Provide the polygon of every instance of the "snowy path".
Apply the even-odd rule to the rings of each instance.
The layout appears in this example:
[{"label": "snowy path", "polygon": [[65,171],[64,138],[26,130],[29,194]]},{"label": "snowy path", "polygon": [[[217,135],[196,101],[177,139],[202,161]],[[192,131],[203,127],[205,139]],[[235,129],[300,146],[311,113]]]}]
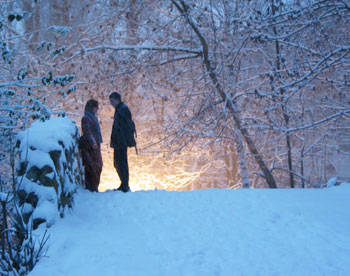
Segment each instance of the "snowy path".
[{"label": "snowy path", "polygon": [[50,229],[50,248],[46,255],[29,275],[34,276],[91,276],[128,276],[138,275],[142,276],[221,275],[350,275],[350,184],[325,190],[207,190],[188,192],[147,191],[123,194],[119,192],[92,193],[82,190],[77,197],[74,210]]}]

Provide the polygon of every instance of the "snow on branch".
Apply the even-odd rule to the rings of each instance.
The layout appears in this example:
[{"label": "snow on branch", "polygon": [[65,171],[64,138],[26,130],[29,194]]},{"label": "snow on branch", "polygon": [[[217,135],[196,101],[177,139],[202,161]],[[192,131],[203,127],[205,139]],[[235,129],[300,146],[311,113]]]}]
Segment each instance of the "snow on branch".
[{"label": "snow on branch", "polygon": [[48,28],[50,29],[49,30],[52,32],[56,32],[61,34],[64,35],[72,31],[72,28],[71,27],[63,26],[52,26]]},{"label": "snow on branch", "polygon": [[142,50],[163,51],[167,51],[182,52],[191,53],[199,55],[203,54],[201,53],[203,52],[199,49],[195,49],[179,47],[165,46],[161,46],[141,45],[125,45],[117,46],[103,45],[85,49],[88,52],[95,51],[103,49],[113,50],[113,51],[134,50]]},{"label": "snow on branch", "polygon": [[331,115],[315,122],[313,122],[309,124],[302,126],[294,128],[288,128],[283,131],[290,133],[291,132],[298,131],[306,129],[315,127],[323,123],[339,117],[343,115],[345,115],[350,114],[350,110],[345,110]]},{"label": "snow on branch", "polygon": [[183,60],[194,58],[196,58],[200,56],[200,54],[197,54],[193,55],[189,55],[174,57],[173,59],[169,59],[161,61],[160,61],[159,65],[163,65],[174,62],[178,61]]},{"label": "snow on branch", "polygon": [[[284,84],[279,87],[275,88],[281,90],[286,90],[291,87],[296,87],[293,92],[282,101],[278,104],[265,109],[265,113],[271,111],[281,107],[291,98],[303,87],[310,83],[313,80],[331,66],[344,59],[350,52],[350,46],[344,46],[335,50],[331,50],[324,58],[317,63],[311,68],[309,70],[306,74],[298,79],[294,80],[291,82]],[[334,59],[331,58],[338,54],[342,54]]]}]

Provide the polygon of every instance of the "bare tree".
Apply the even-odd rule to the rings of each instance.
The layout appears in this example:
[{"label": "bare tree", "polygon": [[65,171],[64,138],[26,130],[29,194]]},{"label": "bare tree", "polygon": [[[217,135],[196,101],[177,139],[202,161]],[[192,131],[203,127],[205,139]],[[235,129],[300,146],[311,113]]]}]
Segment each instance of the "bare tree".
[{"label": "bare tree", "polygon": [[[291,2],[275,1],[250,3],[246,1],[234,1],[229,3],[224,1],[174,1],[162,2],[154,9],[154,3],[142,3],[142,9],[133,20],[138,20],[137,45],[129,45],[123,36],[128,34],[127,27],[116,28],[123,39],[108,40],[110,44],[100,44],[96,47],[85,47],[86,52],[94,55],[99,51],[106,51],[104,55],[114,59],[106,69],[112,71],[102,76],[115,81],[119,88],[131,86],[123,80],[132,80],[132,91],[139,90],[141,95],[149,98],[150,102],[168,113],[162,120],[165,135],[161,135],[163,148],[175,147],[169,151],[179,150],[196,141],[207,141],[202,144],[236,140],[236,151],[243,150],[240,155],[241,173],[244,168],[245,146],[248,150],[247,155],[250,178],[263,176],[270,187],[276,187],[276,177],[283,187],[287,178],[291,188],[304,183],[314,184],[309,177],[313,173],[303,167],[306,160],[312,160],[313,149],[321,142],[312,139],[312,133],[319,133],[324,137],[322,128],[339,119],[345,123],[348,107],[339,105],[332,110],[326,107],[330,98],[327,94],[331,85],[337,83],[340,91],[347,86],[342,84],[335,68],[347,68],[348,45],[341,44],[334,28],[346,26],[348,7],[341,1],[319,1]],[[126,8],[119,13],[120,20],[130,18]],[[245,144],[241,147],[240,138],[234,135],[238,130]],[[129,51],[138,58],[131,62]],[[328,99],[319,106],[318,99]],[[254,181],[253,186],[260,186],[259,181]],[[140,7],[141,3],[128,3]],[[145,89],[152,93],[144,94]],[[108,28],[104,36],[108,37]],[[175,106],[176,112],[171,111]]]},{"label": "bare tree", "polygon": [[[32,39],[33,48],[42,49],[36,54],[31,50],[28,74],[32,76],[45,76],[50,79],[49,71],[55,76],[76,76],[69,88],[42,86],[41,103],[45,98],[46,92],[56,91],[46,102],[53,111],[65,108],[69,114],[80,115],[84,101],[91,97],[97,97],[104,106],[102,127],[104,136],[108,138],[110,110],[108,106],[108,93],[115,89],[121,90],[135,113],[136,125],[140,125],[139,144],[143,153],[154,154],[161,152],[160,157],[171,159],[169,152],[198,152],[198,160],[210,156],[211,171],[223,171],[218,176],[227,175],[233,183],[239,166],[242,186],[263,187],[267,183],[269,187],[284,186],[292,187],[310,185],[316,185],[327,177],[325,171],[321,172],[315,178],[311,163],[317,168],[321,160],[326,160],[322,166],[334,171],[334,160],[337,151],[347,154],[344,145],[348,112],[348,58],[349,48],[347,34],[335,31],[347,28],[349,8],[344,1],[238,1],[162,1],[158,3],[151,1],[101,1],[97,3],[88,0],[77,4],[70,3],[61,11],[59,6],[43,11],[46,2],[40,3],[40,7],[28,2],[28,9],[36,14],[23,39]],[[41,20],[50,13],[65,13],[55,21],[48,24]],[[205,161],[196,163],[200,172]],[[225,165],[219,165],[222,160]]]}]

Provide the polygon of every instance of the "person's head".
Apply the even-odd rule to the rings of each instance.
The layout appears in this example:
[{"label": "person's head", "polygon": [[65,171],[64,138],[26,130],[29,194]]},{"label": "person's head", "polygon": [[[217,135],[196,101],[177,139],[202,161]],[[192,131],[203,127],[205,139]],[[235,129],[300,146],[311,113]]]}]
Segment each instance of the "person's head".
[{"label": "person's head", "polygon": [[112,106],[115,107],[121,102],[121,95],[117,92],[113,92],[109,95],[109,99]]},{"label": "person's head", "polygon": [[94,100],[95,99],[91,99],[89,100],[88,100],[85,106],[85,111],[92,112],[90,113],[96,114],[98,109],[98,101]]}]

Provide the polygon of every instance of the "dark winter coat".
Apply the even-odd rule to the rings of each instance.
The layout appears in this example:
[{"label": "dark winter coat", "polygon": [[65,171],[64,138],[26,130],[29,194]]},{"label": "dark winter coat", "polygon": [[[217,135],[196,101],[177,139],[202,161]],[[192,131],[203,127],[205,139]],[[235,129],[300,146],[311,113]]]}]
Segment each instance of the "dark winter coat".
[{"label": "dark winter coat", "polygon": [[84,166],[88,165],[91,166],[95,166],[102,167],[102,160],[100,148],[100,144],[102,143],[102,138],[98,120],[96,116],[90,111],[85,111],[84,115],[81,122],[82,132],[82,136],[80,144],[80,149],[82,153],[82,157]]},{"label": "dark winter coat", "polygon": [[132,119],[131,113],[128,107],[122,102],[116,106],[115,110],[114,119],[111,136],[111,147],[115,149],[126,149],[127,147],[131,147],[136,146],[136,142],[134,137],[135,129],[135,125]]}]

